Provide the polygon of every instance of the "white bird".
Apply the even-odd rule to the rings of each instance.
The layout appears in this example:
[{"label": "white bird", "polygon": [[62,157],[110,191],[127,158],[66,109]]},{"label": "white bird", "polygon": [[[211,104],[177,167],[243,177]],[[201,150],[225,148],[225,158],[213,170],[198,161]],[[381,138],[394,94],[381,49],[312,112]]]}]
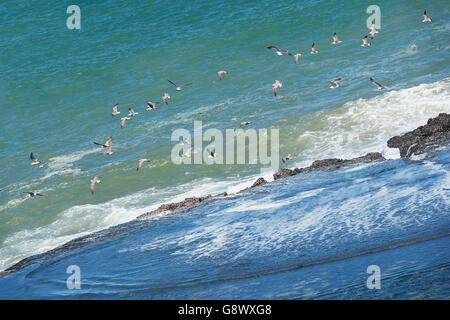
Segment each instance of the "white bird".
[{"label": "white bird", "polygon": [[131,108],[128,109],[129,111],[128,117],[131,117],[138,114],[138,112],[136,112],[132,109],[134,108],[129,107]]},{"label": "white bird", "polygon": [[157,105],[157,104],[161,103],[159,102],[148,101],[147,104],[148,106],[146,110],[148,111],[156,109]]},{"label": "white bird", "polygon": [[311,54],[316,54],[320,52],[315,49],[315,43],[313,43],[312,46],[311,50]]},{"label": "white bird", "polygon": [[360,46],[364,47],[368,47],[372,44],[368,43],[367,38],[368,36],[367,35],[362,38],[363,44]]},{"label": "white bird", "polygon": [[386,88],[372,78],[370,78],[370,81],[379,88],[377,89],[379,90],[384,89]]},{"label": "white bird", "polygon": [[183,145],[189,145],[190,143],[188,139],[186,138],[184,138],[181,142],[180,144]]},{"label": "white bird", "polygon": [[100,183],[101,183],[101,182],[97,176],[95,176],[94,179],[91,180],[90,189],[92,195],[94,195],[94,190],[95,184]]},{"label": "white bird", "polygon": [[271,86],[273,86],[273,90],[274,96],[277,96],[277,91],[279,87],[280,89],[283,85],[279,80],[275,80],[275,83]]},{"label": "white bird", "polygon": [[227,72],[223,70],[218,72],[217,72],[219,79],[219,80],[223,80],[222,79],[227,73]]},{"label": "white bird", "polygon": [[374,39],[375,35],[376,34],[380,32],[378,31],[377,31],[375,27],[375,23],[372,22],[371,26],[371,30],[370,35],[371,35],[371,39]]},{"label": "white bird", "polygon": [[424,20],[421,22],[428,23],[432,22],[432,19],[428,16],[426,11],[425,10],[423,14]]},{"label": "white bird", "polygon": [[292,158],[294,157],[290,154],[286,155],[288,156],[282,158],[282,162],[284,163],[288,160],[294,159]]},{"label": "white bird", "polygon": [[30,197],[39,196],[43,196],[43,195],[39,193],[33,192],[27,191],[29,192],[22,192],[25,193],[29,194]]},{"label": "white bird", "polygon": [[121,119],[121,128],[123,128],[125,124],[126,120],[130,120],[132,118],[128,117],[124,117],[122,118]]},{"label": "white bird", "polygon": [[297,63],[300,56],[302,56],[302,54],[300,53],[296,53],[294,56],[294,62]]},{"label": "white bird", "polygon": [[137,170],[137,171],[141,168],[143,163],[146,162],[150,162],[150,160],[145,158],[141,159],[140,159],[138,163]]},{"label": "white bird", "polygon": [[185,153],[184,152],[183,157],[187,157],[186,158],[191,156],[192,153],[197,153],[196,149],[195,151],[193,146],[191,146],[191,147],[187,149]]},{"label": "white bird", "polygon": [[103,144],[97,142],[93,142],[94,144],[99,145],[105,148],[106,148],[112,145],[112,136],[110,136],[107,141]]},{"label": "white bird", "polygon": [[163,99],[163,102],[167,105],[168,105],[168,101],[171,97],[170,96],[167,92],[165,92],[162,99]]},{"label": "white bird", "polygon": [[271,49],[275,50],[276,54],[280,56],[283,55],[282,51],[277,48],[278,47],[272,46],[268,46],[267,49]]},{"label": "white bird", "polygon": [[118,114],[120,114],[120,112],[116,109],[118,108],[118,104],[115,104],[113,108],[113,111],[111,115],[114,116]]},{"label": "white bird", "polygon": [[333,40],[332,44],[338,44],[342,42],[342,41],[339,40],[336,32],[334,32],[333,36]]},{"label": "white bird", "polygon": [[330,88],[338,88],[340,86],[338,82],[342,79],[340,78],[338,78],[332,81],[330,81],[331,85]]},{"label": "white bird", "polygon": [[211,151],[208,149],[207,150],[209,154],[208,158],[209,156],[209,158],[213,158],[217,157],[217,154],[215,152]]},{"label": "white bird", "polygon": [[169,80],[167,81],[176,87],[176,91],[181,91],[183,87],[193,84],[191,83],[183,84],[182,86],[178,86],[173,82]]},{"label": "white bird", "polygon": [[37,165],[41,164],[39,160],[34,155],[32,151],[30,154],[31,163],[29,164],[33,165]]}]

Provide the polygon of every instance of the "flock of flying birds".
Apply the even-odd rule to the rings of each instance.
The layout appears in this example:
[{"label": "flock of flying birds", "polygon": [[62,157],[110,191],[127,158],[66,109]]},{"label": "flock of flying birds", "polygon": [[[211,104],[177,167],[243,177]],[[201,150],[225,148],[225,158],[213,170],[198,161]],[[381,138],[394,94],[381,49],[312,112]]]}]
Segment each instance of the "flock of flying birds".
[{"label": "flock of flying birds", "polygon": [[[268,46],[267,49],[274,50],[277,55],[281,56],[284,54],[294,57],[294,62],[297,63],[299,58],[304,54],[300,53],[293,54],[288,50],[285,49],[281,50],[275,46]],[[111,135],[105,143],[94,142],[94,144],[102,147],[107,148],[106,155],[112,155],[112,137]],[[127,120],[131,120],[132,117],[138,114],[131,107],[127,110],[129,111],[128,116],[122,117],[120,122],[121,128],[123,128]],[[41,168],[48,164],[47,163],[43,163],[31,152],[30,157],[31,161],[31,165],[37,165]],[[101,183],[101,181],[97,175],[91,180],[90,187],[91,194],[94,195],[94,189],[96,184]],[[283,85],[279,80],[275,80],[275,83],[272,84],[274,96],[277,96],[278,89],[283,87]],[[155,110],[160,102],[154,101],[147,101],[147,111]],[[192,83],[184,84],[180,86],[169,80],[167,81],[174,86],[176,91],[180,91],[185,87],[191,85]],[[380,32],[376,28],[374,23],[371,24],[370,38],[374,39],[376,34]],[[372,44],[368,42],[368,35],[365,35],[362,39],[361,47],[370,47]],[[342,78],[338,78],[330,81],[332,89],[340,87],[339,82]],[[137,170],[139,170],[145,162],[150,162],[150,159],[144,158],[138,161]],[[190,157],[192,153],[196,153],[192,146],[182,155],[185,157]],[[429,23],[433,20],[428,15],[426,11],[424,11],[423,16],[424,18],[422,22]],[[332,36],[333,40],[332,44],[335,45],[341,43],[335,31]],[[27,193],[30,197],[43,196],[43,194],[36,192],[27,191],[22,193]],[[165,91],[162,99],[165,104],[168,105],[168,100],[171,99],[170,95]],[[370,77],[371,82],[378,87],[378,90],[385,89],[385,87]],[[120,114],[117,103],[113,107],[112,117]],[[227,73],[226,71],[222,70],[217,72],[220,81],[223,79]],[[283,163],[294,158],[291,153],[281,159]],[[318,54],[319,52],[315,47],[315,43],[313,43],[311,49],[311,54]],[[208,149],[207,150],[211,158],[217,157],[216,153]],[[241,127],[251,124],[248,120],[240,123],[240,127]],[[190,144],[189,140],[185,139],[180,144]]]}]

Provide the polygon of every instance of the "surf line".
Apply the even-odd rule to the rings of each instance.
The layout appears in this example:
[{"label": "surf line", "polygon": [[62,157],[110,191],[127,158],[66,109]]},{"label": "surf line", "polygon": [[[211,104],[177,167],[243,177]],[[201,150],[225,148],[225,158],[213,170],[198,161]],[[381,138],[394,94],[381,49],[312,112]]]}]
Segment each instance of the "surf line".
[{"label": "surf line", "polygon": [[[225,130],[225,140],[223,132],[215,128],[210,128],[203,132],[203,128],[202,121],[194,121],[193,144],[191,144],[191,133],[188,129],[179,128],[173,131],[171,137],[171,142],[177,142],[171,152],[171,159],[173,163],[177,165],[182,164],[241,164],[268,165],[271,169],[275,170],[279,168],[279,130],[275,128],[268,129],[264,128],[257,129],[249,128],[245,129],[239,128]],[[211,142],[203,149],[203,142]],[[268,145],[270,141],[270,156],[268,153]],[[261,172],[268,169],[261,167]]]}]

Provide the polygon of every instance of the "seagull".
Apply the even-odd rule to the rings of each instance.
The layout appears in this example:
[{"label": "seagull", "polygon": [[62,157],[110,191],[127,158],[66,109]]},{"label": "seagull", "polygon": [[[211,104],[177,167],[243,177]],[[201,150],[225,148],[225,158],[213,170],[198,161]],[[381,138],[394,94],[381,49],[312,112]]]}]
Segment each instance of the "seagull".
[{"label": "seagull", "polygon": [[303,55],[300,53],[298,53],[294,55],[294,62],[297,63],[298,62],[298,58]]},{"label": "seagull", "polygon": [[181,91],[183,87],[193,84],[191,83],[185,84],[181,86],[177,86],[176,84],[169,80],[167,81],[169,82],[176,87],[176,91]]},{"label": "seagull", "polygon": [[378,88],[378,90],[381,90],[386,88],[372,78],[370,78],[370,81],[375,84]]},{"label": "seagull", "polygon": [[93,142],[94,144],[99,145],[105,148],[106,148],[112,145],[112,136],[110,136],[108,140],[103,144],[97,142]]},{"label": "seagull", "polygon": [[363,44],[360,46],[365,47],[369,47],[371,44],[367,42],[367,37],[368,37],[367,35],[362,38]]},{"label": "seagull", "polygon": [[340,86],[338,82],[342,79],[340,78],[338,78],[332,81],[330,81],[331,85],[330,88],[338,88]]},{"label": "seagull", "polygon": [[281,56],[283,54],[282,51],[277,48],[278,47],[272,46],[268,46],[267,49],[274,49],[277,55]]},{"label": "seagull", "polygon": [[128,117],[124,117],[122,118],[121,119],[121,128],[123,128],[126,121],[126,120],[130,120],[132,118]]},{"label": "seagull", "polygon": [[97,176],[95,176],[91,181],[90,188],[91,194],[94,195],[94,188],[96,183],[101,183],[101,182]]},{"label": "seagull", "polygon": [[311,50],[311,54],[317,54],[318,52],[315,48],[315,43],[313,43],[312,46]]},{"label": "seagull", "polygon": [[132,109],[134,108],[129,107],[131,108],[128,109],[129,111],[128,117],[131,117],[138,114],[138,112],[136,112]]},{"label": "seagull", "polygon": [[168,105],[168,102],[167,101],[171,98],[169,94],[166,92],[165,91],[163,98],[162,98],[165,104]]},{"label": "seagull", "polygon": [[281,50],[281,52],[283,52],[290,56],[294,56],[293,55],[290,51],[286,50]]},{"label": "seagull", "polygon": [[33,192],[27,191],[29,192],[22,192],[25,193],[29,194],[30,197],[39,196],[43,196],[43,195],[39,193]]},{"label": "seagull", "polygon": [[227,72],[222,70],[222,71],[217,72],[219,79],[219,80],[223,80],[222,79],[227,73]]},{"label": "seagull", "polygon": [[41,164],[39,160],[37,159],[39,158],[34,157],[33,152],[30,153],[30,158],[32,162],[31,161],[31,165],[36,165],[40,164],[39,165]]},{"label": "seagull", "polygon": [[180,144],[183,145],[189,145],[190,143],[188,139],[186,138],[184,138],[181,142]]},{"label": "seagull", "polygon": [[114,116],[118,114],[120,114],[120,112],[116,109],[118,108],[118,104],[115,104],[113,108],[113,111],[111,115]]},{"label": "seagull", "polygon": [[243,121],[245,122],[240,123],[240,127],[242,127],[250,124],[253,122],[247,121]]},{"label": "seagull", "polygon": [[422,22],[428,23],[432,22],[432,19],[428,16],[426,11],[424,11],[423,16],[424,16],[424,20]]},{"label": "seagull", "polygon": [[334,32],[333,36],[333,40],[332,44],[338,44],[342,42],[342,41],[339,40],[336,32]]},{"label": "seagull", "polygon": [[187,149],[185,153],[184,152],[183,157],[190,157],[193,150],[193,146],[191,146],[191,147]]},{"label": "seagull", "polygon": [[281,159],[284,164],[287,160],[289,160],[293,159],[293,158],[291,154],[288,154],[287,156]]},{"label": "seagull", "polygon": [[273,90],[274,96],[277,96],[277,89],[282,87],[283,86],[281,82],[279,80],[275,80],[275,83],[271,86],[273,86]]},{"label": "seagull", "polygon": [[137,170],[138,171],[141,167],[144,162],[150,162],[150,160],[145,158],[141,159],[140,159],[138,163]]},{"label": "seagull", "polygon": [[379,33],[379,31],[377,31],[375,27],[375,23],[372,22],[371,26],[371,30],[370,35],[371,35],[371,39],[374,39],[376,33]]},{"label": "seagull", "polygon": [[159,102],[148,101],[147,104],[148,106],[146,110],[149,111],[156,109],[157,105],[157,104],[161,103]]},{"label": "seagull", "polygon": [[209,149],[205,149],[208,151],[209,155],[208,157],[210,158],[214,158],[218,156],[217,155],[216,153],[209,150]]}]

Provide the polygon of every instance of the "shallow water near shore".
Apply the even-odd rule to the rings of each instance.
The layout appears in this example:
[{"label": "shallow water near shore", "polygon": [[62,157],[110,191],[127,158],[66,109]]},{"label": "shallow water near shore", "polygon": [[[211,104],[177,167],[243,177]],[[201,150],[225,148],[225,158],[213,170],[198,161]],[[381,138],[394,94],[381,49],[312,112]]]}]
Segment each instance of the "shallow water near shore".
[{"label": "shallow water near shore", "polygon": [[[201,120],[205,126],[223,131],[237,127],[240,120],[252,121],[252,128],[280,129],[280,155],[295,154],[295,159],[281,166],[302,167],[322,158],[353,158],[376,150],[389,159],[398,159],[398,151],[387,147],[388,138],[412,130],[442,112],[450,113],[450,63],[447,44],[441,40],[449,38],[449,6],[444,2],[425,3],[434,21],[430,24],[421,23],[424,3],[379,1],[383,23],[370,48],[360,48],[361,38],[366,33],[367,5],[357,1],[329,1],[241,2],[197,1],[196,5],[158,1],[148,3],[133,1],[79,1],[83,22],[80,32],[66,29],[66,4],[6,0],[0,4],[2,23],[0,30],[0,80],[2,133],[0,144],[0,271],[25,258],[57,247],[73,239],[129,221],[168,202],[180,201],[187,197],[227,192],[231,194],[250,186],[261,174],[260,165],[174,165],[170,158],[172,132],[180,127],[192,131],[194,120]],[[149,226],[124,236],[124,242],[112,240],[67,255],[67,259],[94,259],[118,255],[117,267],[133,262],[128,273],[141,278],[132,279],[105,262],[101,271],[88,264],[82,270],[94,288],[77,293],[57,289],[63,279],[53,273],[63,271],[64,258],[53,258],[36,272],[35,285],[25,296],[48,297],[107,297],[130,296],[147,281],[153,283],[150,290],[137,297],[182,297],[186,294],[207,298],[214,286],[207,284],[203,292],[178,289],[157,292],[159,288],[193,282],[199,289],[201,280],[218,282],[213,266],[223,265],[227,279],[252,276],[341,255],[342,251],[351,250],[351,255],[404,242],[432,238],[450,232],[448,216],[448,160],[443,150],[438,159],[406,165],[399,159],[380,164],[359,165],[330,174],[315,173],[264,186],[261,192],[231,201],[219,201],[185,215],[158,214]],[[270,281],[286,281],[282,274],[269,276],[258,290],[267,297],[309,297],[267,288]],[[428,259],[423,251],[437,252],[449,237],[413,244],[418,259]],[[130,106],[140,113],[121,130],[118,119],[110,115],[115,102],[123,115]],[[0,297],[7,297],[17,281],[37,266],[1,280]],[[303,53],[297,65],[289,56],[279,57],[265,48],[268,44]],[[147,113],[144,102],[161,99],[164,90],[173,96],[168,105]],[[150,258],[130,249],[139,246],[139,236],[148,246],[163,246]],[[107,157],[92,142],[104,142],[112,134],[114,138],[113,156]],[[49,165],[43,169],[28,165],[31,151]],[[103,178],[93,198],[89,191],[89,182],[95,174]],[[448,255],[423,267],[443,266],[448,275]],[[176,93],[166,81],[194,84]],[[276,99],[271,92],[275,78],[285,83]],[[367,80],[371,76],[388,88],[380,92]],[[329,89],[329,81],[340,76],[343,80],[339,89]],[[44,197],[29,199],[22,192],[31,190],[43,193]],[[136,286],[120,291],[121,275]],[[153,160],[137,172],[137,161],[144,156]],[[320,233],[334,227],[333,244],[327,247],[327,233]],[[337,31],[342,44],[331,46],[333,31]],[[334,199],[328,188],[344,184]],[[405,184],[392,194],[390,185],[400,181]],[[216,72],[223,69],[230,73],[219,82]],[[309,55],[311,43],[315,41],[319,54]],[[94,284],[105,281],[108,292],[103,292]],[[181,259],[190,249],[197,258]],[[257,297],[256,292],[242,292],[241,297]],[[142,275],[148,270],[156,274],[155,279]],[[169,263],[181,269],[161,269]],[[153,280],[170,276],[174,282]],[[395,249],[407,255],[408,246]],[[225,297],[240,296],[231,289]],[[270,181],[273,170],[262,175]],[[55,275],[57,280],[50,280],[44,272]],[[198,247],[190,247],[189,234]],[[178,271],[187,278],[171,277]],[[228,280],[217,286],[225,291]],[[351,237],[344,241],[339,230]],[[384,228],[378,222],[389,219]],[[241,248],[235,241],[247,243]],[[359,187],[368,192],[364,197]],[[403,265],[394,261],[392,267]]]}]

